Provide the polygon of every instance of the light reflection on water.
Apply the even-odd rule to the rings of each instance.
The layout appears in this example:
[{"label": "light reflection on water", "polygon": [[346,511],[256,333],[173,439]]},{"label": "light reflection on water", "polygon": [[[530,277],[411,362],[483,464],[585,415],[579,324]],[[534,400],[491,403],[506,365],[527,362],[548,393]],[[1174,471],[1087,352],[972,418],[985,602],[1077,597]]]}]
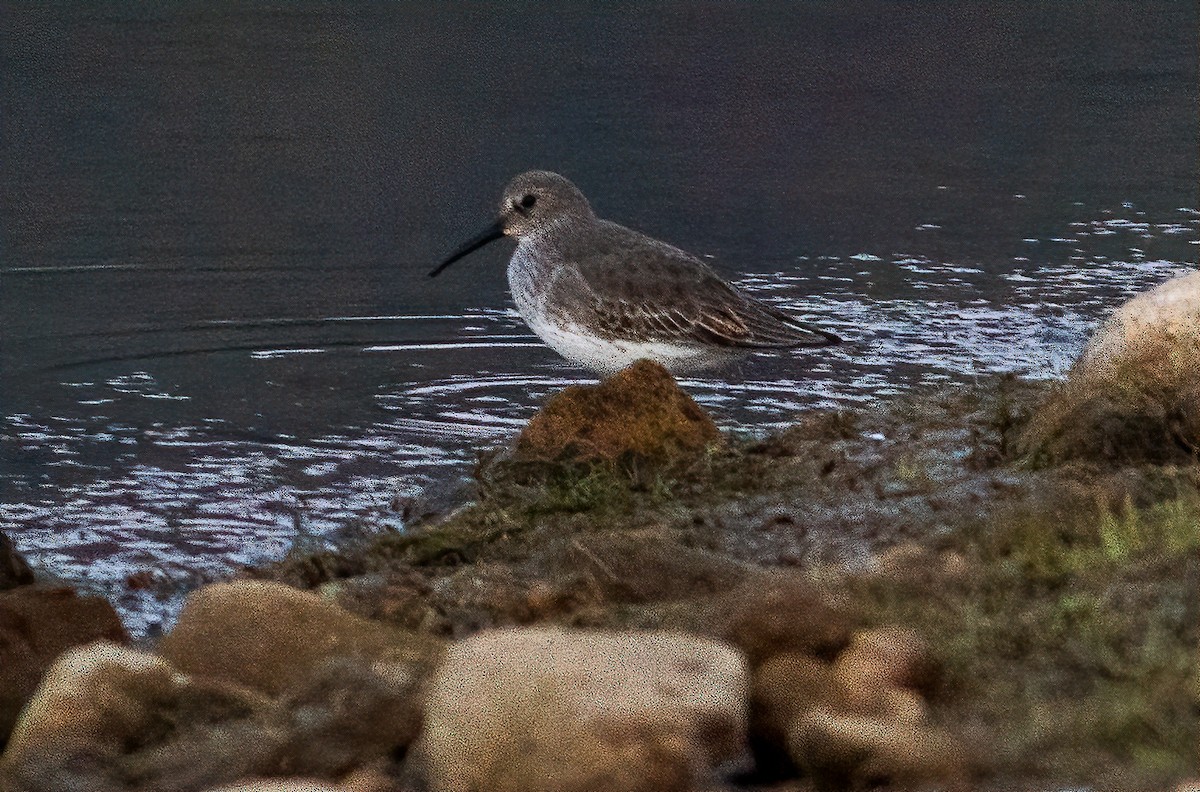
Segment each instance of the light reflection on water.
[{"label": "light reflection on water", "polygon": [[[7,459],[36,453],[38,464],[6,476],[0,523],[38,567],[109,594],[137,633],[155,629],[178,604],[124,584],[129,575],[147,571],[182,583],[220,576],[235,567],[282,555],[299,536],[334,537],[349,521],[366,520],[378,527],[403,528],[400,503],[467,473],[478,448],[510,438],[550,393],[592,378],[558,360],[529,334],[512,310],[473,310],[460,315],[332,316],[311,320],[267,319],[254,322],[286,337],[292,326],[382,324],[406,328],[403,342],[311,342],[227,349],[256,363],[268,385],[274,366],[288,363],[331,373],[350,362],[373,367],[374,390],[356,418],[309,436],[248,429],[221,415],[141,426],[126,418],[150,402],[188,402],[198,395],[179,382],[167,382],[128,360],[103,377],[72,377],[79,365],[55,368],[75,408],[58,415],[10,414],[0,424]],[[1073,224],[1073,235],[1030,241],[1031,252],[997,272],[906,253],[867,253],[800,261],[795,271],[756,273],[738,281],[747,291],[790,311],[811,316],[851,341],[838,349],[756,355],[723,372],[681,382],[726,427],[761,431],[787,424],[801,408],[863,402],[925,384],[964,380],[995,371],[1050,378],[1064,372],[1099,319],[1123,299],[1192,267],[1189,263],[1141,257],[1136,247],[1123,260],[1084,254],[1056,264],[1038,264],[1038,246],[1080,244],[1087,236],[1195,236],[1200,221],[1193,210],[1179,210],[1180,218],[1161,222],[1109,219]]]}]

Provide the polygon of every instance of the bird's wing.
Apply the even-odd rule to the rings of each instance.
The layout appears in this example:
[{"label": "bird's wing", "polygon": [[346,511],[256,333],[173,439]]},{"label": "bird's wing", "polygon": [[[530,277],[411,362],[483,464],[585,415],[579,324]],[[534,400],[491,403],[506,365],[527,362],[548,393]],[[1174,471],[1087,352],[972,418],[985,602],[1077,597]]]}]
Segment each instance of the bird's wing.
[{"label": "bird's wing", "polygon": [[573,302],[593,315],[594,328],[613,337],[640,337],[655,341],[743,348],[771,348],[832,345],[841,342],[837,336],[804,323],[738,292],[698,259],[681,250],[616,225],[619,231],[609,245],[593,246],[586,255],[572,256],[578,264],[579,282],[571,285]]}]

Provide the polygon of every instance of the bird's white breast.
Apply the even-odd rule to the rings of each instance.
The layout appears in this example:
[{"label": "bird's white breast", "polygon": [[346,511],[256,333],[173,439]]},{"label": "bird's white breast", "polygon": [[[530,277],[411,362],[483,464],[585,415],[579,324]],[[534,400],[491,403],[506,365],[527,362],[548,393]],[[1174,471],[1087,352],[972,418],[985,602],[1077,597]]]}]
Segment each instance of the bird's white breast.
[{"label": "bird's white breast", "polygon": [[588,329],[586,316],[572,317],[567,311],[552,310],[548,304],[552,279],[563,276],[558,267],[547,265],[542,258],[531,254],[528,244],[523,241],[512,256],[507,271],[510,288],[518,311],[530,329],[555,351],[570,361],[604,375],[614,373],[642,358],[657,361],[673,373],[682,373],[711,365],[720,358],[712,350],[696,345],[682,345],[652,340],[601,337]]}]

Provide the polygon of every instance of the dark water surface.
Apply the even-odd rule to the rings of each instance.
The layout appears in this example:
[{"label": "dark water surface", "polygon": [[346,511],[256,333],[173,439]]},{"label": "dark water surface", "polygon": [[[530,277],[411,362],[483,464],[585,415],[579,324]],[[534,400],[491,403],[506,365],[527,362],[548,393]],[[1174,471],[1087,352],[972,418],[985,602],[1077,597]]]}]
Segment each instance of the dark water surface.
[{"label": "dark water surface", "polygon": [[135,571],[188,580],[284,553],[299,531],[327,537],[352,516],[402,525],[396,502],[465,472],[477,447],[505,438],[554,389],[589,378],[537,343],[509,308],[501,242],[432,282],[422,276],[441,255],[485,223],[507,178],[532,166],[562,171],[582,187],[600,213],[701,254],[760,297],[817,317],[857,343],[839,351],[762,357],[684,385],[731,427],[770,428],[805,406],[867,400],[915,385],[1007,370],[1052,377],[1065,369],[1098,319],[1130,294],[1196,266],[1200,237],[1197,6],[1193,3],[684,3],[589,10],[552,4],[221,4],[6,6],[0,18],[0,526],[39,567],[108,593],[141,632],[172,608],[124,582]]}]

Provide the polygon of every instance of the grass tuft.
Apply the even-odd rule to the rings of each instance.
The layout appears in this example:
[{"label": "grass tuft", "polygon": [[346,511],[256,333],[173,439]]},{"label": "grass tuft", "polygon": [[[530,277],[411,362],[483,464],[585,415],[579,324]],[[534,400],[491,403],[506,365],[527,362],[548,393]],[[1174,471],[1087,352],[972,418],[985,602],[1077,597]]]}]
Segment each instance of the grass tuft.
[{"label": "grass tuft", "polygon": [[905,623],[924,635],[946,667],[946,696],[936,713],[948,722],[986,735],[986,744],[978,746],[996,776],[1036,777],[1117,788],[1154,788],[1196,773],[1200,720],[1200,697],[1197,693],[1200,621],[1200,496],[1193,492],[1139,509],[1128,499],[1116,508],[1105,507],[1102,494],[1089,506],[1079,502],[1027,508],[950,539],[971,561],[973,573],[964,579],[928,578],[900,581],[872,577],[855,583],[855,597],[877,623]]}]

